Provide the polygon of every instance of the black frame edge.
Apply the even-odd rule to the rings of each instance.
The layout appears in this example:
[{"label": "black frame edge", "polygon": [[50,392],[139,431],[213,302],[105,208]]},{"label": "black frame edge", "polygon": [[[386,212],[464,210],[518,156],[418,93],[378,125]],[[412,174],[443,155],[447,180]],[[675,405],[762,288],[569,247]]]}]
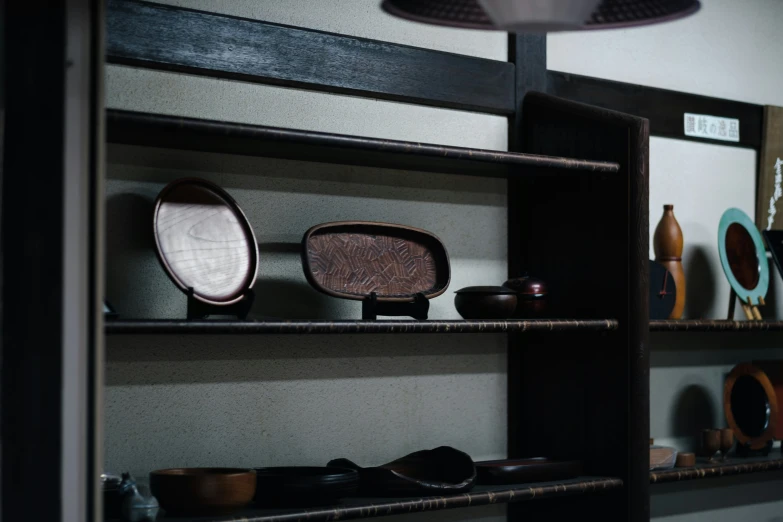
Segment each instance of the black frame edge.
[{"label": "black frame edge", "polygon": [[[762,140],[763,106],[749,103],[615,81],[550,70],[547,74],[547,92],[556,96],[645,118],[650,121],[650,135],[718,145],[749,148],[760,150]],[[735,142],[686,136],[684,132],[683,116],[685,112],[740,119],[740,142]]]}]

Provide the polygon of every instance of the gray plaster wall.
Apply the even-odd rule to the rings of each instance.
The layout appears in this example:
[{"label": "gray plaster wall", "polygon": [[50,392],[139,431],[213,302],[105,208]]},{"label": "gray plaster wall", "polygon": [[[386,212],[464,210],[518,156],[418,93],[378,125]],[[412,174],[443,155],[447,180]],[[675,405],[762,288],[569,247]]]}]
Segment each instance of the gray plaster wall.
[{"label": "gray plaster wall", "polygon": [[[124,336],[107,338],[105,406],[105,468],[114,472],[129,471],[142,478],[152,469],[179,466],[323,465],[332,458],[347,457],[362,465],[379,464],[419,449],[451,444],[478,459],[503,458],[506,451],[506,338],[502,335],[354,336]],[[155,256],[150,220],[154,197],[167,182],[182,176],[204,177],[227,189],[245,211],[259,241],[260,265],[253,317],[312,318],[358,318],[360,305],[318,294],[306,283],[299,258],[299,241],[310,226],[332,220],[356,219],[402,223],[430,230],[442,239],[451,257],[452,279],[450,290],[430,303],[432,318],[457,318],[452,290],[473,284],[501,284],[506,278],[506,182],[498,180],[118,146],[109,146],[107,176],[107,298],[124,317],[185,317],[185,299],[164,274]],[[178,74],[117,66],[107,66],[106,89],[108,107],[277,126],[501,150],[508,148],[506,118]],[[367,0],[248,0],[229,2],[168,2],[209,10],[496,59],[506,59],[505,34],[431,28],[391,18]],[[506,512],[503,505],[417,516],[421,520],[501,520]]]}]

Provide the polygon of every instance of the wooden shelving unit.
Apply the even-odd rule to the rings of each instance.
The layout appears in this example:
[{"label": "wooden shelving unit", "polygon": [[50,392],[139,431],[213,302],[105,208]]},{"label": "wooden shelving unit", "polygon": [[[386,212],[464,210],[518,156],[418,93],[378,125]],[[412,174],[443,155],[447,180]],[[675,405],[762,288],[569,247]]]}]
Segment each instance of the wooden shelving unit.
[{"label": "wooden shelving unit", "polygon": [[736,475],[783,470],[783,459],[778,450],[774,450],[772,455],[766,457],[744,458],[733,458],[725,462],[713,464],[701,463],[692,468],[677,468],[670,470],[656,471],[650,472],[650,482],[654,484],[715,478]]},{"label": "wooden shelving unit", "polygon": [[[647,345],[648,159],[649,125],[644,119],[574,102],[531,91],[545,75],[545,39],[537,37],[514,38],[513,53],[524,66],[439,53],[247,20],[242,22],[242,39],[264,56],[242,66],[242,56],[225,47],[221,36],[235,24],[230,17],[128,0],[108,3],[107,59],[114,63],[183,71],[206,76],[258,81],[366,95],[510,115],[510,152],[455,147],[116,110],[106,113],[106,138],[113,145],[172,149],[412,171],[503,178],[508,180],[508,265],[510,278],[528,272],[545,280],[550,288],[547,315],[558,320],[486,321],[259,321],[107,320],[106,335],[161,334],[308,334],[505,333],[508,338],[508,458],[541,455],[558,460],[580,460],[587,478],[563,482],[477,488],[465,495],[412,499],[355,499],[325,510],[247,511],[233,517],[197,520],[320,521],[368,517],[462,507],[563,497],[569,501],[525,503],[524,511],[546,520],[570,520],[596,508],[605,520],[641,522],[648,519],[649,375]],[[304,48],[316,41],[320,57],[331,51],[362,54],[370,65],[378,60],[400,60],[396,74],[374,76],[369,85],[325,78],[335,70],[328,67],[318,78],[319,64],[296,61],[313,53]],[[497,96],[475,84],[493,76],[516,87]],[[194,60],[193,45],[221,48],[218,60]],[[265,63],[285,64],[285,77],[266,77]],[[475,71],[459,81],[433,72],[437,69]],[[160,24],[177,29],[171,38],[157,39]],[[429,86],[435,80],[449,83],[447,91]],[[584,349],[585,344],[601,344],[600,353]],[[590,251],[601,255],[580,257],[577,266],[576,253]],[[303,52],[291,52],[291,46],[303,46]],[[511,506],[509,519],[521,513]],[[195,19],[203,30],[193,33]]]},{"label": "wooden shelving unit", "polygon": [[162,517],[158,520],[168,520],[184,522],[292,522],[296,521],[319,522],[329,522],[380,517],[393,515],[461,508],[486,506],[492,504],[517,503],[556,498],[608,492],[622,488],[624,482],[617,478],[581,477],[573,480],[502,486],[478,486],[469,493],[450,496],[411,498],[353,498],[345,499],[339,505],[305,509],[259,509],[249,508],[232,515],[212,517],[184,517],[170,518]]},{"label": "wooden shelving unit", "polygon": [[472,333],[572,332],[577,331],[612,331],[618,328],[617,320],[539,320],[517,321],[449,321],[445,320],[413,321],[406,320],[392,321],[234,321],[138,320],[114,320],[105,322],[105,331],[107,335],[150,334],[344,334],[408,334],[437,333],[443,334]]}]

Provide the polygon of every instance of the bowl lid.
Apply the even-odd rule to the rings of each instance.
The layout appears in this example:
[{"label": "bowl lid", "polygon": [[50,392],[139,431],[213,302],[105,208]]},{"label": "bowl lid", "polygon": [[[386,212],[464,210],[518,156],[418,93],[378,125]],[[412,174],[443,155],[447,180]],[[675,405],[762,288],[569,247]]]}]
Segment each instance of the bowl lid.
[{"label": "bowl lid", "polygon": [[470,286],[454,291],[458,294],[464,294],[468,293],[473,294],[500,295],[512,295],[517,293],[509,288],[501,286]]},{"label": "bowl lid", "polygon": [[255,282],[258,264],[258,250],[254,233],[245,215],[231,196],[215,184],[199,178],[182,178],[172,182],[163,189],[157,197],[154,213],[154,232],[158,257],[165,270],[176,286],[186,293],[192,288],[194,297],[203,302],[215,305],[228,305],[238,302]]},{"label": "bowl lid", "polygon": [[547,285],[543,280],[525,275],[517,278],[513,278],[506,281],[502,286],[509,288],[522,295],[543,296],[548,293]]}]

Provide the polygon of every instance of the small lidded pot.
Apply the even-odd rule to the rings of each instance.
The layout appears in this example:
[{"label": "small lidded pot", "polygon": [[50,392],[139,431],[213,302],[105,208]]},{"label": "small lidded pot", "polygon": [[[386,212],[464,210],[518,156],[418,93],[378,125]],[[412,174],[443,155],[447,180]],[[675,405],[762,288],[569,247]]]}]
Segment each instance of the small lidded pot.
[{"label": "small lidded pot", "polygon": [[506,319],[512,317],[517,305],[517,297],[515,291],[502,286],[471,286],[456,291],[455,304],[457,310],[464,319]]},{"label": "small lidded pot", "polygon": [[529,318],[540,317],[545,313],[548,290],[544,281],[525,274],[523,276],[507,280],[503,286],[512,290],[517,294],[517,306],[513,317],[522,318]]}]

